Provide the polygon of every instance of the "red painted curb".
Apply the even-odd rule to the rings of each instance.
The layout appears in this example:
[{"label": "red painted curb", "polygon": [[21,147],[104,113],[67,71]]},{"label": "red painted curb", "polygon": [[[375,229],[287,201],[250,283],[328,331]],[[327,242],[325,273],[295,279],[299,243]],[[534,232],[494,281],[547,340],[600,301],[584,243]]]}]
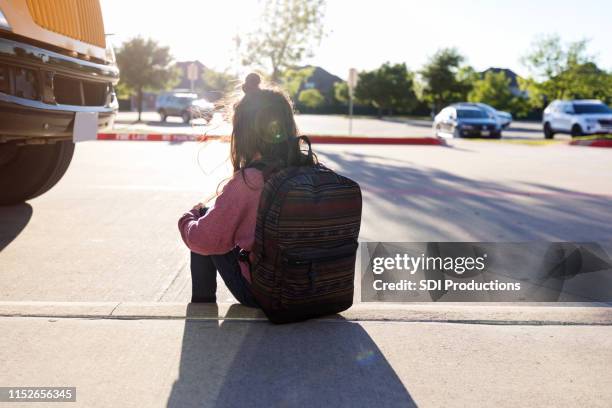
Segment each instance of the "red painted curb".
[{"label": "red painted curb", "polygon": [[313,136],[308,136],[312,143],[343,144],[374,144],[397,145],[443,145],[445,144],[443,139],[431,137],[420,137],[416,138],[406,137],[381,137],[335,136],[315,135]]},{"label": "red painted curb", "polygon": [[[370,137],[352,136],[315,135],[308,136],[312,143],[321,144],[372,144],[395,145],[446,145],[443,139],[431,137],[420,137],[416,138],[404,137]],[[160,141],[173,142],[218,140],[226,142],[229,141],[229,136],[225,136],[177,134],[149,134],[127,133],[101,133],[97,135],[97,140],[117,140],[140,141]]]},{"label": "red painted curb", "polygon": [[592,140],[572,140],[569,145],[582,146],[595,147],[599,147],[612,148],[612,140],[610,139],[596,139]]}]

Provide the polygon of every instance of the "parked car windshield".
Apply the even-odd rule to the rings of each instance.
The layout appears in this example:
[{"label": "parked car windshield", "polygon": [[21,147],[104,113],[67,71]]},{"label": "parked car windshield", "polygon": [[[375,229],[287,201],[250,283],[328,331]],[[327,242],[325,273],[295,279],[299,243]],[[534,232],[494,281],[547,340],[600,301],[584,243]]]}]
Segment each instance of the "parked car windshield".
[{"label": "parked car windshield", "polygon": [[604,113],[612,113],[612,109],[610,109],[607,105],[603,104],[580,104],[574,103],[573,106],[576,114],[581,114]]},{"label": "parked car windshield", "polygon": [[457,112],[457,117],[460,118],[485,118],[489,116],[483,110],[475,109],[458,109]]}]

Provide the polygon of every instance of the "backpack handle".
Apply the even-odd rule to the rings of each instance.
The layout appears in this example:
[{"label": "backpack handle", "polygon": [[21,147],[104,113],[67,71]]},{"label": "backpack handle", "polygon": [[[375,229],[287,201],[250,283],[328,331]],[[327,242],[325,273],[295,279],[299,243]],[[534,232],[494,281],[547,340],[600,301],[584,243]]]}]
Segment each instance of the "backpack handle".
[{"label": "backpack handle", "polygon": [[302,135],[298,137],[298,143],[300,139],[301,140],[305,141],[308,146],[308,158],[309,162],[312,161],[312,151],[311,142],[309,138],[305,135]]}]

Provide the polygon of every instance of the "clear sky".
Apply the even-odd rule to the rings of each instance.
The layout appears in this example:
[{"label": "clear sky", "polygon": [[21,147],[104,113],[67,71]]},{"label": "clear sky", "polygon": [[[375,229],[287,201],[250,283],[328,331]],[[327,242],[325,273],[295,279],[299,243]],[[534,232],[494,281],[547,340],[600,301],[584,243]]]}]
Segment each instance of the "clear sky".
[{"label": "clear sky", "polygon": [[[585,38],[590,40],[589,52],[596,55],[598,64],[607,69],[612,69],[612,0],[410,0],[328,0],[325,22],[327,34],[311,59],[303,62],[320,66],[345,79],[351,66],[360,70],[375,68],[385,61],[406,62],[410,69],[417,71],[438,48],[455,46],[466,56],[470,64],[480,71],[492,66],[510,68],[523,75],[527,72],[519,61],[537,35],[559,34],[564,41],[573,41]],[[153,38],[170,47],[176,60],[199,60],[210,68],[236,70],[236,54],[233,39],[237,34],[243,35],[257,26],[257,18],[262,5],[261,0],[101,0],[107,33],[114,33],[110,40],[116,45],[129,38],[138,35]]]}]

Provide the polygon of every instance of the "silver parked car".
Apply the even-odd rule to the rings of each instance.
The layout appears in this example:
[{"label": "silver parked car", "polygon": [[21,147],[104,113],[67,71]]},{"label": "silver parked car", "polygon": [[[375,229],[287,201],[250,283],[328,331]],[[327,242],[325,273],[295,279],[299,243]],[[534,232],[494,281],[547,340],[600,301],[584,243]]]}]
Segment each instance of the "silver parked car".
[{"label": "silver parked car", "polygon": [[511,123],[513,119],[512,115],[508,112],[500,111],[496,109],[490,105],[484,103],[476,102],[478,103],[464,102],[456,105],[471,106],[481,108],[487,112],[491,118],[496,119],[502,129],[506,129]]},{"label": "silver parked car", "polygon": [[188,123],[193,119],[203,118],[208,122],[212,119],[214,112],[214,105],[205,99],[199,98],[196,93],[181,91],[174,91],[160,94],[156,101],[156,109],[159,114],[162,121],[166,121],[167,117],[172,116],[177,116],[182,118],[183,122]]}]

